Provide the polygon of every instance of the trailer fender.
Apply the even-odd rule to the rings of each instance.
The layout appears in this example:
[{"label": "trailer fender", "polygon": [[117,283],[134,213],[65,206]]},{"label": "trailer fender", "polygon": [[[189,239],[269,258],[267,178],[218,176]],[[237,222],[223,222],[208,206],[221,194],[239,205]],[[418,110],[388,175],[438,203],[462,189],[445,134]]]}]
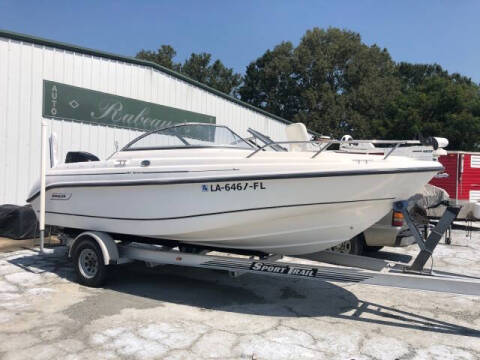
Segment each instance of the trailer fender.
[{"label": "trailer fender", "polygon": [[75,251],[77,245],[82,241],[79,240],[88,238],[94,240],[99,246],[102,252],[104,260],[105,265],[117,264],[119,259],[119,255],[118,248],[115,241],[109,234],[101,232],[93,231],[87,231],[80,234],[76,237],[72,243],[69,248],[68,256],[72,257]]}]

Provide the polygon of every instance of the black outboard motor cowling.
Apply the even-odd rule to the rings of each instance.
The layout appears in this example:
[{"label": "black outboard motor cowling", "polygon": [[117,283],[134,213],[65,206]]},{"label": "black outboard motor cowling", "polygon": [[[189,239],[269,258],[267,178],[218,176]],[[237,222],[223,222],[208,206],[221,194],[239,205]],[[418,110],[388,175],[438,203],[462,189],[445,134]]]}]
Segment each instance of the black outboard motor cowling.
[{"label": "black outboard motor cowling", "polygon": [[65,163],[73,163],[84,162],[95,161],[99,161],[99,158],[93,154],[89,153],[90,152],[76,151],[71,151],[69,152],[68,152],[65,159]]}]

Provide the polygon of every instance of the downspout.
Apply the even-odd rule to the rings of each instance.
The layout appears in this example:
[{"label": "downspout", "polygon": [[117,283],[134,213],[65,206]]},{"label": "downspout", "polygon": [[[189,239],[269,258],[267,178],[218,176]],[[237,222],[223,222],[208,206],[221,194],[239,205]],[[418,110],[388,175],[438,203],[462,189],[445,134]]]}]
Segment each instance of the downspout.
[{"label": "downspout", "polygon": [[460,174],[459,164],[459,160],[460,154],[457,154],[456,159],[456,175],[455,192],[455,205],[458,206],[458,182]]}]

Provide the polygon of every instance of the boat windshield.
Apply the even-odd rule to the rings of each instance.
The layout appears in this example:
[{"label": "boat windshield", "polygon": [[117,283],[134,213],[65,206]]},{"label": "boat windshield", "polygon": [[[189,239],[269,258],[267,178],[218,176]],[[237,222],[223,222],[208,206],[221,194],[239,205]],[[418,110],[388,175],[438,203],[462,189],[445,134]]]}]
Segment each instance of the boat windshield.
[{"label": "boat windshield", "polygon": [[224,147],[246,149],[252,149],[252,146],[242,138],[227,127],[221,125],[197,123],[185,123],[153,131],[142,135],[132,141],[124,147],[122,151],[147,150],[182,148]]}]

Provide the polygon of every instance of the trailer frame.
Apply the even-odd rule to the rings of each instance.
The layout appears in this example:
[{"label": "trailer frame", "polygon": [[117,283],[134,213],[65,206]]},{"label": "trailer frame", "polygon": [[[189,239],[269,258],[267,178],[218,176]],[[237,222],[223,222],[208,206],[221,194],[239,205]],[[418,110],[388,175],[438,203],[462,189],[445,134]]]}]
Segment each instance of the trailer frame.
[{"label": "trailer frame", "polygon": [[[284,257],[276,254],[262,255],[257,252],[250,255],[231,254],[224,249],[212,249],[198,248],[196,253],[177,247],[129,241],[127,236],[117,241],[113,235],[97,231],[84,231],[74,238],[66,236],[62,236],[67,256],[73,259],[76,272],[80,283],[90,286],[100,286],[104,283],[108,270],[112,266],[141,260],[148,266],[171,265],[227,271],[234,278],[248,273],[344,283],[353,283],[423,290],[480,296],[480,278],[424,269],[428,260],[432,255],[441,238],[452,222],[460,209],[456,207],[449,207],[425,241],[418,231],[413,232],[421,249],[411,266],[390,261],[328,251],[301,257]],[[409,226],[417,230],[406,208],[407,202],[399,202],[394,205],[403,212]],[[94,268],[98,270],[98,274],[90,277],[84,275]],[[80,251],[88,251],[88,255],[82,255]],[[92,266],[92,258],[98,262]],[[326,265],[319,265],[320,261]]]}]

